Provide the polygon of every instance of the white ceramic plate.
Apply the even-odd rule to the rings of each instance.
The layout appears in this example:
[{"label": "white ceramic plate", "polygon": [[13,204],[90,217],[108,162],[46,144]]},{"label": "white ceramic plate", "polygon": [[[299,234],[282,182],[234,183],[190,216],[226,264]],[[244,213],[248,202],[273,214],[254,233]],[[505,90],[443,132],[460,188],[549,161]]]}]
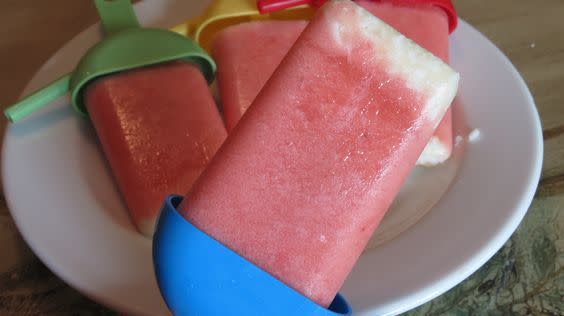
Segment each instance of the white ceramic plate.
[{"label": "white ceramic plate", "polygon": [[[507,240],[522,219],[533,197],[540,174],[542,161],[542,136],[539,118],[532,98],[522,78],[504,55],[484,37],[463,20],[451,38],[452,65],[461,73],[462,80],[456,110],[459,128],[463,111],[467,125],[482,132],[479,141],[467,145],[464,151],[458,148],[459,159],[429,175],[429,171],[417,171],[379,229],[370,249],[365,252],[346,282],[342,291],[358,314],[396,314],[417,306],[441,294],[467,277],[489,259]],[[29,245],[51,270],[71,285],[96,300],[124,313],[146,315],[167,315],[166,308],[160,297],[152,271],[151,242],[137,234],[133,229],[92,130],[87,122],[73,113],[64,97],[23,122],[7,127],[3,150],[3,179],[7,202],[18,227]],[[95,25],[82,33],[57,52],[40,70],[25,89],[24,95],[72,69],[82,54],[100,38]],[[142,2],[135,8],[144,25],[171,26],[189,16],[199,13],[205,6],[204,2],[171,0]]]}]

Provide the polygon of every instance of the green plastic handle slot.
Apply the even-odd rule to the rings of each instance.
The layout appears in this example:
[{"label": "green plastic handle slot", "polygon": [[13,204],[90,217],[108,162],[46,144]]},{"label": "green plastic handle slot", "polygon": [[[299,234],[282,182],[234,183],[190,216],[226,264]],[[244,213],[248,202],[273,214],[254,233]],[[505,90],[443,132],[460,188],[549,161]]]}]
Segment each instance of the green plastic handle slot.
[{"label": "green plastic handle slot", "polygon": [[140,25],[130,2],[130,0],[95,0],[95,4],[97,9],[105,32],[108,36],[130,28],[139,28]]},{"label": "green plastic handle slot", "polygon": [[11,122],[16,122],[26,117],[37,110],[66,94],[69,90],[70,78],[70,73],[64,76],[51,83],[45,87],[35,92],[6,109],[4,112],[5,117]]}]

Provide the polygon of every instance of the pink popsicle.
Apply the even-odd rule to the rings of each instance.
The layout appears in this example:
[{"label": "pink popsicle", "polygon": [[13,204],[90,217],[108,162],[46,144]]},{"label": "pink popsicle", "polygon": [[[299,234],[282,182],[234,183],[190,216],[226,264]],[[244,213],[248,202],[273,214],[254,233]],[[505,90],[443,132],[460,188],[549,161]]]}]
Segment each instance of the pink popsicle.
[{"label": "pink popsicle", "polygon": [[[259,92],[306,25],[305,21],[255,21],[236,25],[228,28],[221,32],[214,42],[212,54],[218,65],[218,86],[223,105],[224,118],[227,130],[231,131]],[[406,36],[448,63],[448,18],[442,9],[428,5],[410,6],[397,6],[388,2],[376,1],[358,1],[358,3]],[[452,134],[451,115],[449,110],[419,159],[418,164],[429,166],[441,163],[449,158],[452,150]]]},{"label": "pink popsicle", "polygon": [[218,34],[213,46],[212,55],[218,66],[217,80],[222,102],[224,118],[227,130],[231,131],[262,88],[305,27],[308,22],[299,20],[287,21],[274,21],[249,22],[230,27]]},{"label": "pink popsicle", "polygon": [[317,303],[326,306],[332,301],[400,187],[445,113],[457,90],[458,76],[450,67],[406,38],[362,8],[347,0],[327,1],[301,35],[180,205],[180,213],[198,228]]},{"label": "pink popsicle", "polygon": [[196,66],[182,62],[175,62],[166,64],[138,69],[100,79],[87,88],[85,99],[87,109],[115,179],[127,205],[131,218],[140,232],[147,236],[153,235],[154,224],[164,198],[171,193],[181,194],[192,185],[226,137],[226,132],[204,77]]}]

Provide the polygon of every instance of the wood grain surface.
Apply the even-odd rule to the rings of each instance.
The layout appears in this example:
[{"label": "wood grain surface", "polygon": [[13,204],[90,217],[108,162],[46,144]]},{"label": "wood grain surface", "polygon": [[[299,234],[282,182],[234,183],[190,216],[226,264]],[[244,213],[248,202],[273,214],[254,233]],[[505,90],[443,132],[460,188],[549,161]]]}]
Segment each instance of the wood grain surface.
[{"label": "wood grain surface", "polygon": [[[478,29],[489,38],[506,54],[519,70],[533,93],[543,124],[545,143],[545,158],[541,183],[533,205],[520,230],[525,232],[531,227],[546,231],[550,243],[542,248],[552,247],[556,253],[549,258],[542,279],[525,281],[525,295],[508,300],[508,310],[491,303],[479,303],[479,296],[497,285],[499,293],[510,290],[510,283],[504,282],[498,285],[484,275],[503,275],[504,264],[497,268],[495,260],[510,261],[520,250],[514,248],[524,243],[519,236],[512,239],[491,262],[467,281],[443,296],[415,310],[411,314],[442,314],[465,315],[481,311],[490,314],[519,314],[558,315],[564,312],[562,292],[564,256],[564,227],[562,207],[564,198],[564,0],[455,0],[454,3],[461,17]],[[2,109],[16,100],[24,87],[41,65],[65,43],[98,19],[92,1],[84,0],[1,0],[0,5],[0,104]],[[0,315],[113,315],[113,312],[81,295],[51,273],[29,249],[18,232],[10,216],[3,195],[0,195]],[[529,295],[526,289],[541,291],[550,282],[561,284],[555,292],[556,301],[541,301],[540,308],[532,300],[537,298]],[[538,265],[538,257],[532,256],[524,264]],[[472,282],[477,282],[474,290],[464,291]],[[0,120],[0,127],[3,134],[6,124],[5,120]],[[528,273],[515,265],[516,273]],[[484,280],[476,281],[483,274]],[[555,224],[555,228],[546,228]]]}]

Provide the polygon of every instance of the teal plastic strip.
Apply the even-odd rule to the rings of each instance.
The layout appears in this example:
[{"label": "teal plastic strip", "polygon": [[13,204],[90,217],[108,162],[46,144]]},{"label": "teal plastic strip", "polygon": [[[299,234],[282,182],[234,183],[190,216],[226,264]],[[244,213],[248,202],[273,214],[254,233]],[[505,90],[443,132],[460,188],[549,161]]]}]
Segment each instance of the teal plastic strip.
[{"label": "teal plastic strip", "polygon": [[11,122],[16,122],[22,119],[44,106],[64,95],[69,91],[70,75],[66,75],[53,82],[16,103],[4,111],[5,117]]},{"label": "teal plastic strip", "polygon": [[132,6],[129,0],[95,0],[95,4],[99,14],[104,30],[108,36],[130,28],[139,28],[140,26]]}]

